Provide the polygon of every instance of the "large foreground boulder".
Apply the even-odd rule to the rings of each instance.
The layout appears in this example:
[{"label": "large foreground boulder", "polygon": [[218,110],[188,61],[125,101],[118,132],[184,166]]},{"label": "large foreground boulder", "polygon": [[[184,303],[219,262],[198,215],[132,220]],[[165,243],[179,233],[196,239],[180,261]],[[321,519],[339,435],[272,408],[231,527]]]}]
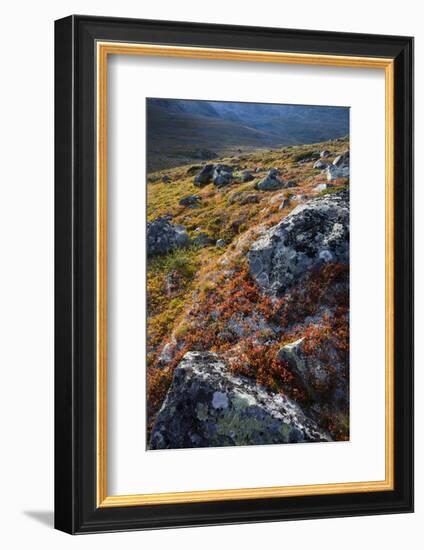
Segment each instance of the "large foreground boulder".
[{"label": "large foreground boulder", "polygon": [[314,199],[298,206],[284,219],[280,223],[266,231],[252,246],[248,254],[250,271],[259,286],[267,293],[277,296],[281,295],[305,274],[327,262],[341,263],[345,264],[349,262],[349,192],[345,190],[339,192]]},{"label": "large foreground boulder", "polygon": [[263,387],[244,377],[232,375],[224,363],[216,354],[208,352],[188,352],[174,372],[174,377],[166,398],[159,412],[151,434],[150,448],[155,449],[254,445],[308,442],[331,441],[331,437],[317,426],[315,422],[306,416],[298,404],[283,395],[271,393]]},{"label": "large foreground boulder", "polygon": [[176,249],[186,247],[191,243],[185,228],[180,225],[174,225],[166,218],[163,217],[147,223],[147,252],[149,256],[164,254]]}]

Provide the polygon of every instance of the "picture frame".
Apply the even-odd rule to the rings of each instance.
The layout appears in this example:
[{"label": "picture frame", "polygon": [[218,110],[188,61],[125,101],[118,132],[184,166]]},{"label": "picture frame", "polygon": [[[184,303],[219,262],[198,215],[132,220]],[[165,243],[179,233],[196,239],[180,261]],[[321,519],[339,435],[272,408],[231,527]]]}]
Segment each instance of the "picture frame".
[{"label": "picture frame", "polygon": [[[55,528],[73,534],[131,530],[413,512],[413,39],[409,37],[356,34],[302,30],[111,18],[73,15],[55,22]],[[108,222],[107,182],[108,60],[112,55],[170,58],[217,59],[225,61],[309,66],[382,69],[385,75],[385,281],[385,354],[385,478],[380,480],[225,489],[141,494],[113,495],[108,494],[107,352],[108,346],[107,272]]]}]

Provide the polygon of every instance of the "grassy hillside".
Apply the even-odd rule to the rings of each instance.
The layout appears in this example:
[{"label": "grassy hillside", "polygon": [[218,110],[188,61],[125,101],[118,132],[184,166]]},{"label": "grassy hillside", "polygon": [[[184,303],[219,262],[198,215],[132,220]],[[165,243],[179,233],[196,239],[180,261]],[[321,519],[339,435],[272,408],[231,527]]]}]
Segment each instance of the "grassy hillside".
[{"label": "grassy hillside", "polygon": [[[329,161],[350,148],[348,140],[344,138],[310,145],[292,146],[223,157],[218,162],[234,165],[235,173],[247,169],[254,172],[256,180],[244,183],[236,182],[219,189],[210,184],[200,188],[194,186],[194,176],[200,169],[200,165],[186,165],[150,173],[147,186],[147,214],[149,222],[161,216],[169,216],[174,224],[182,224],[193,238],[200,232],[207,233],[212,243],[202,248],[193,246],[149,259],[147,275],[148,303],[148,414],[150,427],[171,383],[173,371],[185,352],[191,350],[212,350],[224,355],[234,371],[252,375],[261,383],[277,391],[285,391],[300,402],[307,399],[289,371],[273,360],[276,348],[304,333],[308,335],[309,349],[314,350],[318,344],[324,353],[329,340],[343,359],[348,350],[348,304],[345,299],[338,304],[337,314],[327,319],[313,320],[329,300],[327,289],[336,283],[345,285],[348,279],[348,268],[333,264],[310,277],[302,287],[294,290],[287,302],[275,302],[261,295],[249,274],[246,253],[253,241],[266,229],[280,222],[293,208],[320,194],[331,193],[348,186],[348,179],[335,180],[333,189],[317,190],[318,185],[326,182],[325,172],[313,168],[314,161],[301,162],[312,154],[326,149],[330,152]],[[292,182],[292,188],[268,192],[257,191],[254,184],[272,168],[277,168],[283,180]],[[347,418],[330,415],[325,428],[330,430],[335,438],[344,439],[347,432]],[[195,208],[181,206],[178,200],[191,194],[200,195],[199,205]],[[158,363],[166,345],[171,351],[171,359],[158,369]],[[241,314],[244,321],[241,327],[229,328]],[[224,246],[215,246],[218,239],[225,241]]]}]

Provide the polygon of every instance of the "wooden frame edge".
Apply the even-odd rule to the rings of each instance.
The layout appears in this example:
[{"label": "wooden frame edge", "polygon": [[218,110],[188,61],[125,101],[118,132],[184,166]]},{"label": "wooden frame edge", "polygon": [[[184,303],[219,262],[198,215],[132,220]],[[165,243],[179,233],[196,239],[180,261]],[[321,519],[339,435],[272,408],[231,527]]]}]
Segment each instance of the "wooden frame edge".
[{"label": "wooden frame edge", "polygon": [[[96,355],[97,362],[96,373],[97,378],[96,395],[97,401],[96,444],[96,503],[98,508],[220,501],[231,500],[321,495],[383,491],[391,491],[395,489],[394,476],[394,60],[390,58],[381,58],[260,51],[179,46],[169,46],[133,43],[96,41],[97,77],[96,105],[97,117],[97,174],[96,178],[97,194],[96,212],[97,216],[97,306],[96,310],[97,326]],[[386,333],[385,420],[385,480],[378,481],[322,484],[223,490],[217,490],[108,496],[107,491],[107,60],[109,54],[120,55],[142,55],[207,59],[215,59],[345,67],[385,69],[385,117],[386,133],[385,184],[386,188],[385,197],[386,232],[385,246],[386,260],[386,309],[385,313]]]}]

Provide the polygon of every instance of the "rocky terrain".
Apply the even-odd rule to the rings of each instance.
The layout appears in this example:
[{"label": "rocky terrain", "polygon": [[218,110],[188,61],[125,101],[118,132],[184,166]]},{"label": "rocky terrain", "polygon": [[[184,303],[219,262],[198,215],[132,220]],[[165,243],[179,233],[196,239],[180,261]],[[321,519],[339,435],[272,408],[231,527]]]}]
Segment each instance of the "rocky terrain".
[{"label": "rocky terrain", "polygon": [[346,137],[315,144],[246,152],[148,173],[147,278],[148,324],[147,408],[148,422],[147,445],[151,449],[347,440],[349,436],[349,144]]}]

